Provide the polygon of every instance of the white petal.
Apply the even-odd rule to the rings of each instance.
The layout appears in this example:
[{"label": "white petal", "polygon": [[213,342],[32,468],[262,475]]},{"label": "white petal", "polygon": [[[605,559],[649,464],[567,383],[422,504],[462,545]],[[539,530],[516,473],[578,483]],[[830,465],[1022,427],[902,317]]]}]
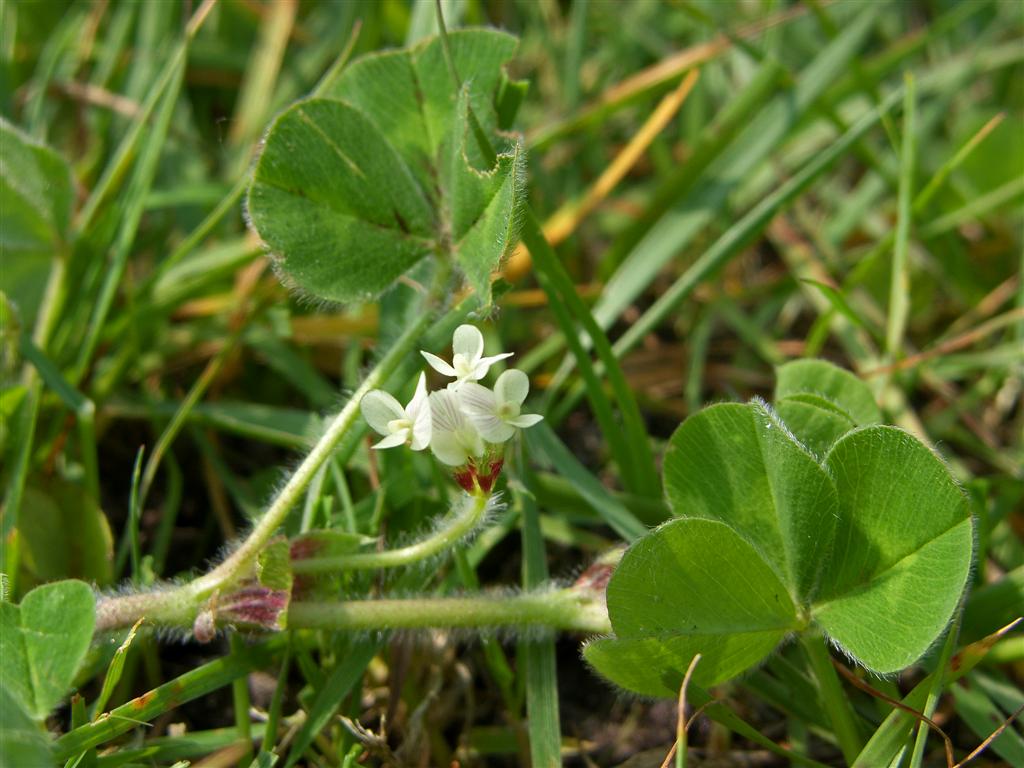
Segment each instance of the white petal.
[{"label": "white petal", "polygon": [[454,432],[460,428],[465,421],[456,392],[449,388],[431,393],[429,397],[432,422],[432,430],[434,434]]},{"label": "white petal", "polygon": [[463,324],[456,329],[453,336],[453,354],[463,354],[467,360],[476,361],[482,356],[484,347],[484,340],[481,332],[474,325]]},{"label": "white petal", "polygon": [[369,425],[380,434],[388,436],[391,432],[387,424],[392,420],[405,418],[405,411],[397,400],[389,393],[379,390],[372,390],[363,397],[360,403],[362,414]]},{"label": "white petal", "polygon": [[410,430],[406,429],[401,429],[393,434],[389,435],[371,447],[374,449],[385,449],[402,445],[407,441]]},{"label": "white petal", "polygon": [[450,466],[459,466],[466,463],[468,455],[465,449],[457,438],[454,432],[434,432],[431,438],[430,447],[435,456],[443,463]]},{"label": "white petal", "polygon": [[420,408],[415,416],[412,429],[412,435],[411,446],[412,450],[417,451],[422,450],[427,447],[430,441],[432,432],[432,424],[431,411],[429,406],[424,402],[424,406]]},{"label": "white petal", "polygon": [[519,405],[523,403],[529,391],[529,377],[523,372],[516,369],[510,369],[503,372],[498,378],[494,387],[495,394],[499,403],[506,403],[510,402]]},{"label": "white petal", "polygon": [[512,437],[515,433],[515,427],[503,421],[496,416],[481,418],[472,418],[473,423],[483,438],[490,443],[503,443]]},{"label": "white petal", "polygon": [[519,428],[527,428],[536,424],[543,420],[543,416],[538,414],[523,414],[512,419],[509,419],[507,423]]},{"label": "white petal", "polygon": [[406,412],[409,418],[414,421],[416,420],[420,411],[427,403],[427,396],[426,379],[425,374],[421,372],[413,398],[406,407]]},{"label": "white petal", "polygon": [[453,377],[457,376],[457,373],[453,367],[441,358],[431,353],[421,350],[421,354],[426,360],[430,366],[440,373],[446,376]]},{"label": "white petal", "polygon": [[502,354],[481,358],[476,364],[474,368],[472,378],[478,380],[485,377],[491,365],[498,361],[512,356],[515,353],[504,353]]},{"label": "white petal", "polygon": [[465,382],[457,389],[460,406],[463,412],[472,418],[477,417],[479,418],[497,416],[497,402],[495,393],[485,387],[474,382]]}]

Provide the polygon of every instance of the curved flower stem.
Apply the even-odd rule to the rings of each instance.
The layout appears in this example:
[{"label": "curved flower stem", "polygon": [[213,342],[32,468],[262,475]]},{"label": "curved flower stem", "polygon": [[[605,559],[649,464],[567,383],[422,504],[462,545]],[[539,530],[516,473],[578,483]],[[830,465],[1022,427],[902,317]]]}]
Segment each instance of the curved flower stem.
[{"label": "curved flower stem", "polygon": [[423,312],[399,337],[331,422],[322,436],[302,462],[245,540],[234,552],[210,572],[184,585],[156,592],[101,599],[96,608],[96,632],[130,626],[142,615],[157,623],[189,627],[205,600],[215,592],[225,589],[246,576],[259,553],[284,520],[288,512],[301,497],[317,472],[358,418],[360,399],[370,390],[380,386],[402,363],[432,321],[432,312]]},{"label": "curved flower stem", "polygon": [[379,552],[368,552],[347,554],[318,558],[314,557],[292,561],[292,570],[295,575],[316,574],[349,570],[361,570],[404,566],[433,556],[445,550],[473,531],[483,518],[491,497],[483,494],[466,495],[462,499],[462,507],[451,519],[450,523],[420,540],[405,547]]},{"label": "curved flower stem", "polygon": [[443,598],[423,598],[334,602],[293,602],[288,610],[288,628],[293,629],[323,629],[339,631],[445,628],[522,628],[539,627],[557,630],[590,633],[607,633],[611,631],[603,596],[571,589],[536,592],[511,596],[501,594]]},{"label": "curved flower stem", "polygon": [[396,341],[377,365],[366,377],[289,480],[244,542],[231,556],[209,573],[192,583],[196,591],[209,591],[222,585],[224,580],[251,563],[284,520],[288,512],[300,498],[317,472],[358,417],[360,401],[367,392],[382,385],[392,372],[403,360],[431,322],[432,314],[425,311]]}]

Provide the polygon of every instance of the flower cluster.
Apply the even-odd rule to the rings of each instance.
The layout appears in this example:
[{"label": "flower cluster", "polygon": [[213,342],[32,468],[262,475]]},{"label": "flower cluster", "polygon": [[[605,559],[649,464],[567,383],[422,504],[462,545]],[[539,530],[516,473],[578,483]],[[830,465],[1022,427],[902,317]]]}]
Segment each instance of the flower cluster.
[{"label": "flower cluster", "polygon": [[521,408],[529,390],[529,380],[524,372],[514,369],[506,370],[498,377],[492,390],[479,383],[495,362],[510,357],[511,353],[484,357],[484,341],[481,332],[473,325],[461,325],[456,329],[453,339],[453,358],[451,363],[426,351],[421,353],[431,367],[443,375],[453,379],[446,388],[428,394],[425,375],[421,373],[413,399],[404,407],[391,395],[378,389],[365,394],[360,404],[363,415],[370,427],[384,437],[372,447],[379,450],[406,444],[416,451],[429,447],[436,458],[446,465],[456,468],[454,475],[458,483],[469,492],[489,492],[503,464],[503,446],[519,429],[532,426],[542,419],[541,415],[521,413]]}]

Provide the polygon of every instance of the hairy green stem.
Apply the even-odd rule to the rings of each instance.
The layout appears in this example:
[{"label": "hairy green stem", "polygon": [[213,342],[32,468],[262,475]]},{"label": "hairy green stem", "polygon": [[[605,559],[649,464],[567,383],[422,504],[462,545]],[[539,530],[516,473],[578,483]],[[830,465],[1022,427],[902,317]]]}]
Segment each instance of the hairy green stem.
[{"label": "hairy green stem", "polygon": [[405,547],[379,552],[366,552],[296,560],[292,564],[292,570],[296,575],[355,570],[400,567],[429,558],[447,549],[474,530],[483,518],[491,497],[486,495],[468,495],[462,498],[462,508],[453,516],[447,525],[418,541]]},{"label": "hairy green stem", "polygon": [[290,509],[297,503],[319,469],[329,457],[358,418],[360,401],[367,392],[380,386],[400,365],[431,322],[432,314],[424,311],[399,337],[328,426],[325,432],[302,462],[245,540],[232,554],[211,571],[189,583],[178,587],[146,594],[128,595],[103,599],[97,603],[96,632],[129,626],[142,614],[155,623],[187,627],[193,621],[203,602],[215,592],[228,588],[246,575],[263,547],[281,525]]},{"label": "hairy green stem", "polygon": [[603,596],[565,589],[557,591],[535,592],[511,596],[503,595],[480,595],[444,598],[423,598],[330,602],[293,602],[288,610],[288,626],[292,629],[323,629],[339,631],[446,628],[518,628],[541,627],[557,630],[590,633],[607,633],[611,631]]}]

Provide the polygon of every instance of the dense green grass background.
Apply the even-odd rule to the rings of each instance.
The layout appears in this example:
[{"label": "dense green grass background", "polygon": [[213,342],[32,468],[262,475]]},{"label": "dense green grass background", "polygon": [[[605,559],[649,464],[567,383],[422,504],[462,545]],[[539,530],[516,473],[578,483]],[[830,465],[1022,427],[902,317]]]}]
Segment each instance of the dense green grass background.
[{"label": "dense green grass background", "polygon": [[[963,616],[961,644],[979,640],[1024,612],[1024,284],[1024,10],[1013,0],[565,2],[442,2],[448,26],[494,25],[522,36],[512,75],[531,82],[517,122],[527,141],[530,203],[540,216],[569,215],[556,252],[582,304],[548,303],[568,288],[559,272],[517,254],[508,260],[488,344],[511,351],[530,374],[551,431],[529,442],[533,488],[443,568],[404,574],[385,585],[398,594],[572,578],[604,551],[665,518],[654,461],[678,422],[707,402],[770,394],[775,364],[818,354],[858,372],[872,384],[888,418],[939,449],[973,501],[979,539],[975,583]],[[359,381],[379,339],[392,339],[405,320],[407,286],[367,305],[316,306],[288,295],[245,223],[241,197],[267,121],[353,55],[412,42],[436,31],[434,3],[222,0],[193,28],[197,4],[177,1],[0,2],[0,114],[25,134],[56,149],[72,168],[72,220],[58,250],[25,251],[0,230],[3,336],[0,350],[4,568],[14,598],[43,581],[76,576],[108,589],[128,578],[143,585],[201,570],[249,525],[330,412]],[[500,765],[538,763],[659,765],[674,738],[674,705],[619,697],[582,665],[578,638],[370,637],[322,636],[168,644],[144,629],[134,641],[109,708],[184,674],[188,703],[159,698],[141,715],[153,727],[129,727],[78,765],[249,765],[253,739],[303,765],[373,764]],[[443,483],[427,462],[358,451],[350,463],[332,462],[289,527],[330,524],[401,539],[443,509]],[[764,738],[831,765],[840,760],[800,654],[788,651],[720,696]],[[1021,705],[1024,636],[1010,633],[974,672],[944,692],[935,715],[963,757]],[[784,763],[733,721],[702,719],[690,739],[695,755],[727,765]],[[625,380],[580,368],[566,346],[583,315],[605,328]],[[700,71],[690,93],[607,189],[599,181],[689,72]],[[117,642],[96,645],[78,683],[85,706],[94,703]],[[624,382],[636,396],[642,418],[609,430],[601,415]],[[1024,738],[1015,724],[977,762],[1024,764]],[[847,689],[867,736],[892,707],[852,685]],[[914,89],[859,136],[849,129],[909,81]],[[869,683],[896,699],[922,675]],[[84,716],[73,707],[55,713],[52,730],[65,734]],[[925,749],[925,764],[945,765],[940,738]],[[131,505],[133,466],[142,478],[144,504]],[[82,752],[66,736],[64,757]]]}]

